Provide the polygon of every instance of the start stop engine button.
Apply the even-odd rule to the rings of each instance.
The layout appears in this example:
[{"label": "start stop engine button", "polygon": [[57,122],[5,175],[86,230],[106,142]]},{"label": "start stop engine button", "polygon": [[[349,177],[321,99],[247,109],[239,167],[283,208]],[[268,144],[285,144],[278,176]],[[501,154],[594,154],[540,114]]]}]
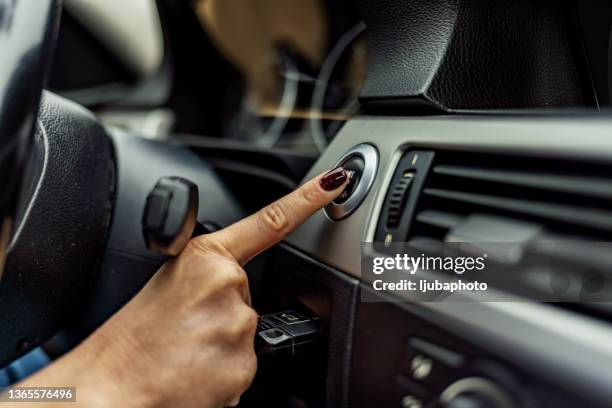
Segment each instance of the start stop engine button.
[{"label": "start stop engine button", "polygon": [[367,195],[373,183],[378,167],[378,152],[372,145],[366,144],[362,144],[354,147],[340,158],[334,167],[342,166],[347,171],[349,178],[349,182],[343,193],[330,204],[324,208],[327,216],[333,220],[340,220],[347,217],[354,212],[363,201]]},{"label": "start stop engine button", "polygon": [[365,165],[364,161],[360,157],[356,157],[351,159],[343,165],[344,170],[347,172],[349,180],[347,186],[341,195],[333,201],[336,204],[342,204],[348,200],[355,190],[362,176]]}]

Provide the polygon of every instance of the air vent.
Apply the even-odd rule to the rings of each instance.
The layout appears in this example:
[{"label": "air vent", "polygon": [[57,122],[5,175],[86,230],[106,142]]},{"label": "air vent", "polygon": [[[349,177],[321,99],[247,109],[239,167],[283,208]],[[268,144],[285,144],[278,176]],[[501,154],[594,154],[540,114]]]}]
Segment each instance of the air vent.
[{"label": "air vent", "polygon": [[485,215],[507,220],[511,224],[519,221],[535,225],[552,232],[574,236],[581,236],[590,240],[609,241],[612,236],[612,170],[582,163],[524,158],[495,155],[438,152],[422,193],[410,235],[414,239],[424,238],[442,240],[467,217],[475,215]]},{"label": "air vent", "polygon": [[[612,270],[612,252],[609,245],[596,245],[592,244],[612,242],[612,168],[589,163],[478,153],[437,151],[421,193],[408,231],[408,240],[413,246],[426,251],[440,251],[444,242],[504,242],[523,243],[531,255],[545,259],[549,268],[553,265],[573,266],[572,271],[600,271],[608,276]],[[560,251],[550,242],[565,242],[566,250]]]},{"label": "air vent", "polygon": [[376,233],[375,240],[381,242],[405,242],[407,232],[420,191],[423,186],[433,158],[433,153],[429,151],[413,150],[405,153],[399,161],[387,192],[381,214],[381,218]]},{"label": "air vent", "polygon": [[396,182],[390,194],[388,214],[387,219],[387,228],[396,228],[399,226],[401,214],[406,199],[407,193],[410,189],[415,173],[409,170],[403,173],[401,178]]}]

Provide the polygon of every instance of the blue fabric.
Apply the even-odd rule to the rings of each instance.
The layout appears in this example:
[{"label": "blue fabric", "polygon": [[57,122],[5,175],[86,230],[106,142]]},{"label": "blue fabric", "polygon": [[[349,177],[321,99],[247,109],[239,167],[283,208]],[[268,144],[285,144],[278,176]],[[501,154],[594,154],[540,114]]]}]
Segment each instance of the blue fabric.
[{"label": "blue fabric", "polygon": [[9,386],[12,382],[10,378],[6,369],[2,369],[1,371],[0,369],[0,388]]},{"label": "blue fabric", "polygon": [[46,353],[40,348],[36,348],[12,363],[0,371],[0,386],[7,386],[17,382],[33,374],[46,366],[50,363],[50,360]]}]

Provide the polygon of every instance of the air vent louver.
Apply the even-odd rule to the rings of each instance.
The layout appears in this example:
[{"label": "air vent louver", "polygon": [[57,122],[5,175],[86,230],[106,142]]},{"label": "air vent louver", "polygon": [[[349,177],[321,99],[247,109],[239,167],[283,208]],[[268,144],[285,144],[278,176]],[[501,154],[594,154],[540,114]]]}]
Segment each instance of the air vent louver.
[{"label": "air vent louver", "polygon": [[375,237],[376,241],[385,242],[393,241],[402,242],[406,240],[406,233],[416,205],[416,201],[422,188],[429,170],[434,154],[430,151],[413,150],[405,153],[399,161],[387,192],[381,214],[381,221],[378,225]]},{"label": "air vent louver", "polygon": [[427,238],[443,241],[449,232],[467,217],[476,214],[493,216],[513,222],[524,222],[535,223],[550,233],[565,235],[569,238],[581,237],[588,240],[609,241],[612,236],[612,177],[609,169],[582,163],[524,158],[496,155],[438,152],[420,198],[409,236],[416,239]]},{"label": "air vent louver", "polygon": [[387,222],[387,228],[395,228],[399,225],[401,214],[403,208],[407,193],[410,190],[410,186],[413,180],[414,174],[413,172],[406,172],[395,185],[390,195]]},{"label": "air vent louver", "polygon": [[[541,270],[556,271],[562,270],[578,282],[577,288],[584,288],[585,276],[593,272],[606,279],[612,279],[612,214],[612,168],[602,165],[573,161],[550,160],[494,154],[438,151],[422,188],[406,238],[415,247],[429,252],[441,250],[446,242],[462,242],[485,243],[506,242],[523,244],[531,259],[542,260],[541,264],[529,265],[537,270],[532,277]],[[550,286],[537,286],[531,281],[525,283],[529,290],[550,290]],[[597,304],[590,304],[589,308],[612,309],[600,298]],[[559,242],[563,243],[564,251],[554,246]]]}]

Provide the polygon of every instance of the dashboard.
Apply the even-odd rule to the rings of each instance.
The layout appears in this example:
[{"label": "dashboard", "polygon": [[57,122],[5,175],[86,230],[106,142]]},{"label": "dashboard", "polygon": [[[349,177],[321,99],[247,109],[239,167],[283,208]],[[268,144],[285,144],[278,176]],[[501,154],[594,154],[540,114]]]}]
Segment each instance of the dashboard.
[{"label": "dashboard", "polygon": [[[378,402],[387,406],[404,406],[417,407],[443,397],[445,390],[460,387],[464,393],[479,393],[478,387],[500,389],[500,395],[513,394],[514,405],[492,405],[500,406],[570,406],[574,404],[600,406],[609,404],[612,398],[608,363],[612,355],[612,333],[606,313],[570,310],[557,303],[539,303],[523,298],[491,302],[411,302],[389,293],[378,292],[379,301],[367,302],[357,294],[352,315],[344,318],[356,320],[351,328],[354,344],[350,359],[344,362],[351,366],[351,377],[346,379],[352,400],[349,406],[362,406],[358,401]],[[404,153],[413,149],[436,151],[480,152],[489,156],[512,155],[517,169],[527,167],[530,161],[545,161],[554,157],[570,174],[578,166],[611,165],[612,151],[609,142],[609,119],[596,116],[559,117],[542,115],[526,118],[474,116],[470,117],[442,116],[421,118],[361,117],[349,121],[308,175],[307,179],[332,166],[347,152],[361,144],[373,145],[379,153],[379,167],[371,190],[354,214],[335,222],[322,212],[316,214],[286,240],[289,246],[357,279],[362,279],[362,242],[372,242],[382,218],[385,199],[397,167]],[[402,361],[409,366],[415,355],[425,356],[444,368],[429,382],[414,379],[410,369],[401,368]],[[437,361],[437,353],[461,356],[465,360],[454,369]],[[373,291],[362,281],[360,291]],[[409,344],[416,342],[416,351]]]},{"label": "dashboard", "polygon": [[[612,160],[607,103],[608,64],[606,57],[610,30],[608,6],[602,2],[500,1],[495,2],[363,0],[358,3],[368,31],[368,72],[360,95],[361,111],[347,122],[307,174],[305,180],[343,163],[358,175],[348,197],[354,205],[338,201],[312,217],[287,239],[276,258],[278,286],[289,304],[299,304],[321,316],[327,331],[326,364],[318,374],[326,377],[326,386],[319,388],[327,406],[452,407],[539,407],[610,406],[612,399],[609,369],[612,353],[609,303],[596,292],[607,293],[611,261],[606,243],[612,233],[609,190]],[[364,247],[405,242],[438,252],[453,238],[463,242],[519,242],[519,254],[546,261],[524,272],[506,265],[494,270],[516,285],[496,287],[495,297],[487,301],[468,295],[440,301],[422,301],[400,291],[376,290],[369,279]],[[567,286],[579,290],[545,300],[541,293],[557,289],[551,278],[558,272],[565,275]],[[553,251],[545,244],[551,240],[579,243],[569,251]],[[430,271],[418,271],[424,278],[436,278]]]}]

